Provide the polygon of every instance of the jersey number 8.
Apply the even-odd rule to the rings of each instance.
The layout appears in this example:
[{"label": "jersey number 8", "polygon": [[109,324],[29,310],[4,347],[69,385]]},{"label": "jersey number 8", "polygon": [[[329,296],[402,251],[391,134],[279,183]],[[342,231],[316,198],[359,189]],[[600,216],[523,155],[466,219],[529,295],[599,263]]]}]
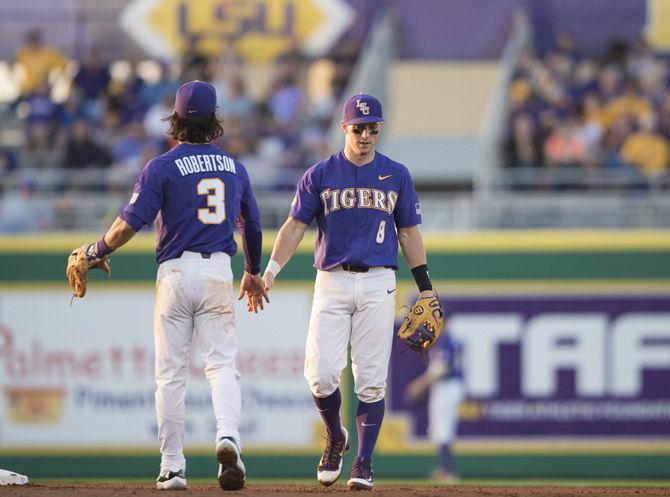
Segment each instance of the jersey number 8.
[{"label": "jersey number 8", "polygon": [[379,225],[379,226],[376,238],[376,243],[379,244],[383,243],[385,236],[385,229],[386,221],[382,220]]},{"label": "jersey number 8", "polygon": [[225,185],[221,179],[217,178],[207,178],[201,180],[197,185],[197,195],[207,195],[207,208],[202,208],[198,209],[198,219],[205,224],[220,224],[226,219],[225,204]]}]

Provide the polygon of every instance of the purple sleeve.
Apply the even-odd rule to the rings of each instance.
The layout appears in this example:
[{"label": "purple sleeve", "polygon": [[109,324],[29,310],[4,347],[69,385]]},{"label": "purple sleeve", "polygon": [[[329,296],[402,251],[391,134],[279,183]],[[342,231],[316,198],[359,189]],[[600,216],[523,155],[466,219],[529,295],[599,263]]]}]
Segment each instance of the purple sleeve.
[{"label": "purple sleeve", "polygon": [[298,184],[296,193],[291,205],[289,216],[309,225],[313,219],[321,209],[321,202],[319,192],[314,184],[314,169],[309,169],[304,174]]},{"label": "purple sleeve", "polygon": [[420,204],[410,174],[406,171],[403,177],[398,195],[398,199],[394,214],[395,218],[395,223],[398,228],[403,228],[418,225],[422,223]]},{"label": "purple sleeve", "polygon": [[262,247],[262,229],[260,221],[260,216],[256,201],[247,175],[245,175],[243,190],[241,200],[241,206],[240,215],[237,220],[237,227],[243,242],[245,264],[244,271],[252,274],[259,274],[260,270]]},{"label": "purple sleeve", "polygon": [[160,168],[152,167],[153,162],[150,161],[145,167],[137,179],[134,188],[130,201],[124,208],[119,216],[138,232],[145,225],[152,223],[161,207],[163,198],[163,183],[164,179],[158,172]]}]

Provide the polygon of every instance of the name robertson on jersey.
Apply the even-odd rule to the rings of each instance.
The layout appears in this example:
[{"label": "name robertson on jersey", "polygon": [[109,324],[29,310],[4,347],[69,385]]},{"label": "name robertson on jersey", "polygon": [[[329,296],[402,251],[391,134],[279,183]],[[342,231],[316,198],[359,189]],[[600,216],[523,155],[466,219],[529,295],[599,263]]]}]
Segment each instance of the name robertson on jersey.
[{"label": "name robertson on jersey", "polygon": [[236,170],[234,161],[229,157],[214,154],[198,155],[185,156],[174,161],[179,171],[182,176],[189,174],[204,172],[223,171],[231,172],[235,174]]},{"label": "name robertson on jersey", "polygon": [[319,194],[324,207],[324,217],[330,213],[342,209],[350,209],[355,207],[362,208],[369,208],[384,211],[390,215],[393,211],[396,205],[398,197],[398,193],[392,190],[387,192],[372,188],[346,188],[341,190],[333,189],[328,189],[324,190]]}]

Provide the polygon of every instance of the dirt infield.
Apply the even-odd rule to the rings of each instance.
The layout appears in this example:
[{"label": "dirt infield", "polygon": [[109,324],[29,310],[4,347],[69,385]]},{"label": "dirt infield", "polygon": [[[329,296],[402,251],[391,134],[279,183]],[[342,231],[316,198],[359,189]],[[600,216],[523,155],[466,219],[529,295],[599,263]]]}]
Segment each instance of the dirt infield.
[{"label": "dirt infield", "polygon": [[[321,494],[351,494],[344,485],[326,488],[315,485],[272,485],[250,484],[239,492],[224,492],[215,485],[201,484],[189,485],[188,490],[181,492],[158,492],[152,484],[31,484],[24,486],[12,486],[0,487],[0,496],[25,497],[90,497],[131,496],[138,497],[151,496],[156,497],[163,494],[180,496],[193,495],[200,497],[230,495],[267,497],[280,495],[288,497]],[[670,488],[650,487],[589,487],[523,486],[518,487],[504,486],[446,485],[439,486],[379,485],[374,489],[374,494],[390,497],[403,496],[419,496],[478,497],[485,496],[520,497],[531,496],[556,497],[579,496],[577,497],[606,496],[621,497],[670,496]]]}]

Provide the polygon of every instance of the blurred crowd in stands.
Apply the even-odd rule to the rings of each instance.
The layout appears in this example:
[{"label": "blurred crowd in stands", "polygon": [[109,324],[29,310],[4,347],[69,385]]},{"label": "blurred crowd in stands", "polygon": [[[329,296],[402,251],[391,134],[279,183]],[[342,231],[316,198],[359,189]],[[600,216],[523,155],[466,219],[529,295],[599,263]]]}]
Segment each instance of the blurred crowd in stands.
[{"label": "blurred crowd in stands", "polygon": [[[248,167],[256,188],[272,190],[295,187],[296,177],[309,166],[329,153],[328,130],[360,49],[360,40],[346,36],[325,59],[311,60],[301,51],[297,42],[290,43],[287,49],[276,58],[270,69],[269,83],[261,95],[252,96],[247,92],[248,64],[231,43],[216,58],[209,57],[199,50],[197,39],[192,39],[178,63],[153,60],[143,61],[107,60],[101,47],[91,47],[82,61],[72,59],[47,43],[40,29],[31,29],[11,64],[11,73],[19,90],[17,98],[0,105],[3,132],[15,122],[18,139],[9,145],[0,138],[0,183],[5,189],[0,208],[0,231],[34,231],[50,225],[51,216],[35,211],[35,226],[27,226],[25,208],[42,210],[35,198],[35,189],[53,189],[67,199],[68,192],[127,192],[147,160],[175,146],[166,135],[167,123],[164,119],[172,113],[175,92],[182,83],[194,79],[209,81],[217,88],[218,110],[224,121],[224,135],[217,144]],[[320,63],[325,69],[327,89],[315,98],[308,92],[308,80],[312,68]],[[45,169],[63,173],[50,176],[51,185],[41,185],[29,172]]]},{"label": "blurred crowd in stands", "polygon": [[632,43],[612,41],[606,54],[597,58],[581,56],[571,32],[560,32],[554,48],[539,58],[529,51],[522,52],[515,67],[508,95],[508,135],[503,147],[505,164],[516,177],[518,189],[559,189],[588,188],[646,189],[667,183],[670,158],[670,76],[668,60],[660,57],[641,38]]}]

